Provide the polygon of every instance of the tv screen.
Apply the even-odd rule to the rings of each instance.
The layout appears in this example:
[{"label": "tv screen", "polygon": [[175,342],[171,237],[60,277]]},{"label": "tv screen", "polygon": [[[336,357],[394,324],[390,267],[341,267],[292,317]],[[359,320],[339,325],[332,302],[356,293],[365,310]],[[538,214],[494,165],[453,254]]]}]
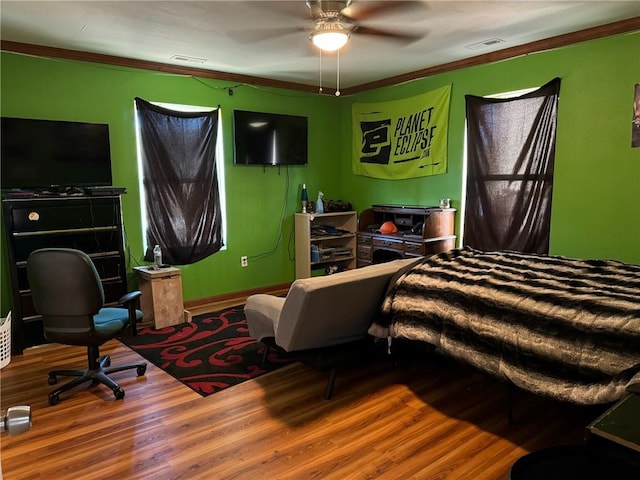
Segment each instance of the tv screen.
[{"label": "tv screen", "polygon": [[109,128],[107,124],[1,117],[0,139],[1,189],[48,189],[52,187],[74,187],[112,185],[109,133]]},{"label": "tv screen", "polygon": [[307,163],[308,145],[308,117],[299,116],[234,110],[234,158],[235,164],[248,165],[303,165]]}]

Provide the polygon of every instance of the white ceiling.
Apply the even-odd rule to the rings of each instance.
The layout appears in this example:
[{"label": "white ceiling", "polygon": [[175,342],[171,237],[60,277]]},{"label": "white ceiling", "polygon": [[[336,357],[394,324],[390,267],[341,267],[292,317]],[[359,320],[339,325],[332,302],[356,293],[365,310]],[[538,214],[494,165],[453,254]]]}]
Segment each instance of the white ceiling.
[{"label": "white ceiling", "polygon": [[[309,85],[319,85],[320,55],[308,40],[309,32],[303,29],[314,25],[304,0],[276,1],[24,1],[1,0],[0,7],[2,40],[33,44],[266,78]],[[425,35],[421,40],[408,44],[386,38],[366,35],[354,35],[340,54],[340,87],[347,88],[563,34],[640,16],[640,1],[432,1],[422,0],[406,8],[391,9],[360,24],[368,27]],[[337,56],[324,54],[322,62],[323,86],[336,87]],[[467,46],[496,38],[504,41],[493,46],[471,49]],[[356,0],[353,7],[369,7],[373,4],[388,3]],[[172,59],[176,55],[201,59],[203,63]],[[280,33],[269,38],[269,33]]]}]

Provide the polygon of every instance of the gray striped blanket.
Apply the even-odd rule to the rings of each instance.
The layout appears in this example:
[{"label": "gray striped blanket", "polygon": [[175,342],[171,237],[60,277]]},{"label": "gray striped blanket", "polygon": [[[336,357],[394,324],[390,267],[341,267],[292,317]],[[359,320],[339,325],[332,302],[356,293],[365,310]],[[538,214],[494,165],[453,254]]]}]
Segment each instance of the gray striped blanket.
[{"label": "gray striped blanket", "polygon": [[381,316],[369,331],[373,334],[428,342],[447,354],[532,392],[579,404],[596,404],[612,402],[622,398],[627,387],[640,383],[640,266],[613,261],[586,260],[511,252],[482,252],[467,247],[425,258],[397,280],[384,299]]}]

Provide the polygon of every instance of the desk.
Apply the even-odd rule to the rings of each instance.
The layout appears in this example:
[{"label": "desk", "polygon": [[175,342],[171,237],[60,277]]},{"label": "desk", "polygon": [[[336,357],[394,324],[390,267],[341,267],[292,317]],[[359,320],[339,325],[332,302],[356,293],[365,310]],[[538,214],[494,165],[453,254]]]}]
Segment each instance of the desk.
[{"label": "desk", "polygon": [[144,317],[144,321],[152,321],[155,328],[162,328],[183,323],[185,318],[182,291],[180,269],[173,267],[154,269],[150,267],[134,267],[138,282],[138,286],[141,293],[140,304]]},{"label": "desk", "polygon": [[[401,258],[426,256],[455,248],[456,236],[454,232],[455,209],[423,206],[375,205],[362,211],[358,220],[357,243],[357,266],[362,267],[375,263],[379,263]],[[388,221],[393,223],[398,229],[397,233],[384,234],[377,231],[380,225]]]},{"label": "desk", "polygon": [[640,453],[640,395],[636,394],[629,394],[605,412],[587,427],[590,434],[604,438],[617,444],[625,446]]}]

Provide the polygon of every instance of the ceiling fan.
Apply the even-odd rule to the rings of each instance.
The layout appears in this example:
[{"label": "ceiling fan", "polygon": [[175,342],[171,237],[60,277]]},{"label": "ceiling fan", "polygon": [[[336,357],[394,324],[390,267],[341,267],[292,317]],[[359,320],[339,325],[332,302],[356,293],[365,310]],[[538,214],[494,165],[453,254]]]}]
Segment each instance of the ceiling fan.
[{"label": "ceiling fan", "polygon": [[306,0],[306,4],[311,12],[311,16],[315,23],[309,39],[323,51],[336,51],[343,47],[349,39],[351,34],[370,35],[389,38],[406,42],[412,42],[418,40],[424,36],[423,34],[403,33],[364,26],[361,22],[376,16],[380,16],[392,10],[407,9],[425,5],[419,1],[367,2],[355,2],[351,0]]},{"label": "ceiling fan", "polygon": [[[251,29],[233,33],[234,38],[244,42],[248,41],[252,42],[266,40],[302,31],[309,32],[309,39],[322,50],[327,51],[339,50],[349,39],[353,35],[375,36],[405,43],[411,43],[424,37],[426,32],[415,33],[385,30],[365,25],[366,21],[383,18],[386,14],[414,9],[427,9],[425,2],[419,0],[373,1],[343,0],[305,0],[307,11],[297,10],[292,13],[292,4],[297,2],[260,2],[256,4],[272,10],[279,10],[286,15],[294,15],[298,19],[308,24],[301,26]],[[338,40],[340,43],[330,43],[328,46],[321,42],[326,39]],[[313,25],[308,25],[309,15],[313,21]]]}]

